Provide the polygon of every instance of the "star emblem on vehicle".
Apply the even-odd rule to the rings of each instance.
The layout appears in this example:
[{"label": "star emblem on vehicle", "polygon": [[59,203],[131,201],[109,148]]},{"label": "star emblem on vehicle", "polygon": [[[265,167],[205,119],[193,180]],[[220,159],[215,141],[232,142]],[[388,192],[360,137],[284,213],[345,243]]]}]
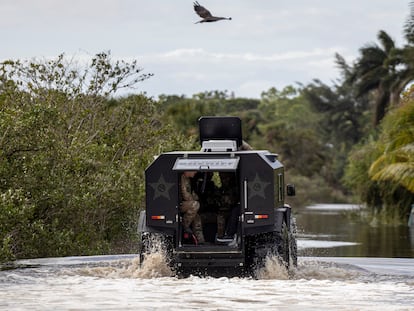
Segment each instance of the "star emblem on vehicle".
[{"label": "star emblem on vehicle", "polygon": [[150,187],[153,188],[154,192],[154,196],[153,200],[155,200],[160,197],[163,197],[167,199],[168,200],[170,200],[169,190],[174,186],[174,183],[172,183],[166,182],[164,177],[161,173],[161,175],[157,182],[153,183],[149,183]]},{"label": "star emblem on vehicle", "polygon": [[248,184],[249,192],[249,199],[250,199],[255,196],[258,196],[263,198],[264,199],[266,198],[265,193],[265,191],[266,187],[271,183],[261,180],[257,173],[254,179]]}]

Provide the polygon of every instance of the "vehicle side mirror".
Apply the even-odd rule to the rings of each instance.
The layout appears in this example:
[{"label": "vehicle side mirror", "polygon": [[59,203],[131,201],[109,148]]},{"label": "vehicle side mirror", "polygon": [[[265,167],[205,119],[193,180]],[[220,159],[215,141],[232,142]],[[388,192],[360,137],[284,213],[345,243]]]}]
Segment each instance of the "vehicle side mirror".
[{"label": "vehicle side mirror", "polygon": [[296,185],[290,184],[289,184],[286,186],[287,196],[294,196],[296,195],[295,186]]}]

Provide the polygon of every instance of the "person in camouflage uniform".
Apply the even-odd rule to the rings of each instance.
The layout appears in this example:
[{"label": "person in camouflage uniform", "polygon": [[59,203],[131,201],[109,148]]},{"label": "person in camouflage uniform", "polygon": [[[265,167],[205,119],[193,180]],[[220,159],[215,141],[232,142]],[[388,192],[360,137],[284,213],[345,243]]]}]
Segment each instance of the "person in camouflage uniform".
[{"label": "person in camouflage uniform", "polygon": [[222,238],[225,236],[232,236],[236,233],[237,229],[237,206],[239,199],[239,191],[237,185],[236,175],[234,173],[224,172],[220,172],[220,177],[222,186],[221,189],[221,196],[222,200],[217,214],[217,238]]},{"label": "person in camouflage uniform", "polygon": [[253,149],[247,142],[243,140],[242,143],[242,144],[239,148],[239,150],[246,150],[244,151],[249,150],[253,150]]},{"label": "person in camouflage uniform", "polygon": [[[181,196],[182,194],[181,212],[183,212],[183,222],[184,231],[190,234],[194,232],[194,234],[199,244],[205,243],[202,227],[201,217],[198,213],[200,206],[198,195],[192,190],[191,182],[191,178],[195,176],[196,172],[184,172],[181,176]],[[191,229],[192,226],[193,232]]]},{"label": "person in camouflage uniform", "polygon": [[207,213],[211,212],[216,213],[219,205],[221,201],[221,196],[218,188],[213,180],[213,172],[199,172],[193,179],[194,184],[193,188],[199,197],[200,207],[199,213],[202,214],[207,212]]},{"label": "person in camouflage uniform", "polygon": [[[227,240],[233,238],[237,231],[237,225],[239,214],[240,212],[238,208],[239,200],[239,193],[238,182],[237,177],[235,173],[227,172],[220,172],[221,187],[220,190],[221,200],[217,214],[217,240]],[[238,150],[254,150],[248,143],[243,140],[241,146],[239,146]]]}]

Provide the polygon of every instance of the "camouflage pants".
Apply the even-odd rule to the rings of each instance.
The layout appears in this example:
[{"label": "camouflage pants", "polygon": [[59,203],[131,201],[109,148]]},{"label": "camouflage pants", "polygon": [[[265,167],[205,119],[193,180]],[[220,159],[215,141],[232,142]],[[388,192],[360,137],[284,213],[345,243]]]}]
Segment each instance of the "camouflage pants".
[{"label": "camouflage pants", "polygon": [[218,210],[217,217],[217,237],[221,238],[224,235],[226,226],[226,220],[229,216],[230,212],[230,210],[226,208],[221,208]]},{"label": "camouflage pants", "polygon": [[217,213],[217,236],[222,238],[225,232],[225,228],[226,218],[224,214],[219,213],[218,215]]},{"label": "camouflage pants", "polygon": [[191,226],[194,233],[199,243],[205,243],[202,227],[201,217],[199,216],[198,211],[200,207],[200,205],[198,201],[183,201],[181,205],[181,212],[183,212],[183,224],[184,228],[189,229],[190,227]]}]

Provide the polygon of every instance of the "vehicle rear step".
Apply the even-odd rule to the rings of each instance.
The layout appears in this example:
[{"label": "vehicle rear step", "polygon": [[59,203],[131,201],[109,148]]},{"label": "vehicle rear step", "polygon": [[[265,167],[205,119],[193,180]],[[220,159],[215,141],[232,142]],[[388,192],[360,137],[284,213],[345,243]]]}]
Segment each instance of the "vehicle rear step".
[{"label": "vehicle rear step", "polygon": [[178,248],[174,253],[177,266],[182,267],[198,267],[202,268],[215,267],[242,267],[244,264],[244,253],[239,248],[224,246],[203,246],[183,246]]}]

